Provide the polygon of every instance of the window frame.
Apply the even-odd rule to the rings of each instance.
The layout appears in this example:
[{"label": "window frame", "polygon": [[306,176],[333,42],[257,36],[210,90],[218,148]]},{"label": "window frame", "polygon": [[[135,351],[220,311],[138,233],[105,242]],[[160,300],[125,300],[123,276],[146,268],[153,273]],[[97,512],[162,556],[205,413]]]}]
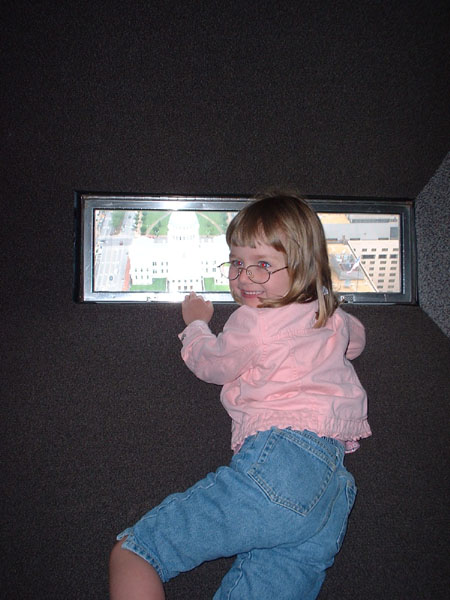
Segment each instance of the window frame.
[{"label": "window frame", "polygon": [[[209,196],[100,193],[75,191],[75,233],[74,237],[75,259],[75,271],[74,300],[83,303],[125,303],[178,302],[183,299],[186,291],[173,292],[157,291],[96,291],[94,284],[95,235],[95,210],[112,211],[116,210],[133,211],[147,210],[168,211],[195,211],[234,212],[239,210],[253,199],[248,195]],[[417,276],[414,219],[414,204],[411,199],[395,198],[351,197],[308,195],[304,197],[317,213],[329,213],[399,215],[399,255],[397,259],[401,261],[400,292],[335,292],[342,303],[387,305],[396,304],[417,304]],[[198,291],[207,298],[215,302],[233,303],[230,293],[216,292]]]}]

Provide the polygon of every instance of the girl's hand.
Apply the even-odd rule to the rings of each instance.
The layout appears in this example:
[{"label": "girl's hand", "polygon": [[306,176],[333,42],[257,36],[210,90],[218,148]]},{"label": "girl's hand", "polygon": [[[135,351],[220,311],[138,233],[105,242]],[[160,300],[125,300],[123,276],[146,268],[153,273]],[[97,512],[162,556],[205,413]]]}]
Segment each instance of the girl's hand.
[{"label": "girl's hand", "polygon": [[182,303],[182,315],[186,325],[187,325],[196,320],[201,320],[207,323],[211,320],[214,312],[214,307],[210,301],[205,301],[201,296],[197,296],[193,291],[188,295],[187,295]]}]

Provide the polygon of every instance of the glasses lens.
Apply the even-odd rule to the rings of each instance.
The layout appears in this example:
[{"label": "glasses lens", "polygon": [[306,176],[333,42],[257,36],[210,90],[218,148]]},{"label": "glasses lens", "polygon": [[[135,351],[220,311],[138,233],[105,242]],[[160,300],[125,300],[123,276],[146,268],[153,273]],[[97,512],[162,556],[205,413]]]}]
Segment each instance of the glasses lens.
[{"label": "glasses lens", "polygon": [[270,279],[270,274],[268,270],[264,267],[257,265],[252,265],[247,268],[247,273],[249,278],[255,283],[261,284],[266,282]]},{"label": "glasses lens", "polygon": [[222,263],[220,266],[220,270],[221,274],[224,278],[232,280],[239,276],[239,270],[229,262],[225,262],[227,263]]},{"label": "glasses lens", "polygon": [[255,283],[264,283],[268,281],[270,277],[270,272],[264,267],[257,265],[251,265],[246,269],[242,267],[237,267],[233,263],[227,262],[223,263],[219,266],[222,277],[233,280],[238,278],[242,270],[246,271],[249,279]]}]

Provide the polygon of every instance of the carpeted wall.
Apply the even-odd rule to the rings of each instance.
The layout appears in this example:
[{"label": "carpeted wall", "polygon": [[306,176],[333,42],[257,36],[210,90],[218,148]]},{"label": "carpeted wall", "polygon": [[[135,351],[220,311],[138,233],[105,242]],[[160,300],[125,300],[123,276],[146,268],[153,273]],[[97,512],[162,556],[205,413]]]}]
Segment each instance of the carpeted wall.
[{"label": "carpeted wall", "polygon": [[[358,481],[359,493],[344,546],[326,580],[320,599],[446,598],[448,533],[446,529],[449,343],[444,280],[448,258],[445,223],[448,218],[448,164],[449,82],[447,70],[449,10],[445,2],[271,2],[99,2],[34,2],[19,0],[3,3],[2,35],[4,80],[1,91],[3,233],[2,237],[2,551],[0,593],[7,599],[97,599],[107,597],[107,559],[116,532],[170,492],[180,490],[229,459],[229,421],[218,401],[219,388],[197,381],[180,360],[177,335],[183,325],[177,304],[135,306],[85,305],[73,303],[73,190],[204,194],[251,193],[272,185],[295,186],[306,193],[417,198],[420,306],[348,307],[366,326],[369,344],[355,366],[369,394],[372,437],[346,462]],[[221,559],[179,577],[167,585],[167,599],[211,599],[231,559]],[[218,332],[234,307],[218,306],[211,326]]]}]

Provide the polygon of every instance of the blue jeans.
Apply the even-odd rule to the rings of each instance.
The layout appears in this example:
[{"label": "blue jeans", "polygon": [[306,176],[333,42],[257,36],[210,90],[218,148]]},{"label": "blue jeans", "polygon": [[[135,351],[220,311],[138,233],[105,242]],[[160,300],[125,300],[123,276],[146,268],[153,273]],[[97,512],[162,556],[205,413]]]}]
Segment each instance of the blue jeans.
[{"label": "blue jeans", "polygon": [[222,467],[210,474],[183,493],[172,494],[143,517],[137,524],[121,533],[118,539],[128,536],[122,546],[150,562],[164,582],[181,572],[187,571],[206,561],[226,556],[237,556],[213,600],[233,599],[238,600],[307,600],[316,598],[325,577],[325,570],[331,566],[341,546],[356,493],[354,479],[343,465],[344,448],[340,442],[329,438],[321,438],[312,432],[273,428],[248,438],[228,467]]}]

